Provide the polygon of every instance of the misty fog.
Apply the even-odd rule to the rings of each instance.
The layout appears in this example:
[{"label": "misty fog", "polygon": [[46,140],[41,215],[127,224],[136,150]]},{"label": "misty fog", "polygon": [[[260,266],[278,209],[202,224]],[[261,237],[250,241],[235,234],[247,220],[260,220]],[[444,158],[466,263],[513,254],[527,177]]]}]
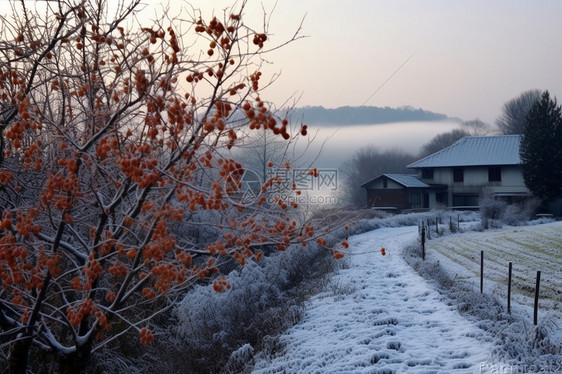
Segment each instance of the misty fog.
[{"label": "misty fog", "polygon": [[[310,126],[309,138],[315,137],[307,153],[307,160],[312,161],[315,156],[320,154],[314,166],[320,168],[340,168],[344,162],[351,158],[356,150],[362,147],[372,145],[382,150],[399,149],[412,154],[417,155],[423,145],[431,140],[434,136],[460,127],[459,122],[450,121],[425,122],[402,122],[372,125],[355,125],[336,127]],[[297,146],[297,150],[305,149],[302,140]]]}]

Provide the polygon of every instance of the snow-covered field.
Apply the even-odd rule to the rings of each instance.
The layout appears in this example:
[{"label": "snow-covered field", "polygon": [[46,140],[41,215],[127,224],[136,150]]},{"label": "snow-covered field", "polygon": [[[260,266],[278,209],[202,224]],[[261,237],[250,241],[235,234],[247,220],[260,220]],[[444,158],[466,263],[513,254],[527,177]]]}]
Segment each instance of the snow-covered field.
[{"label": "snow-covered field", "polygon": [[[427,283],[402,259],[401,250],[416,241],[419,229],[415,226],[383,228],[350,237],[351,251],[347,256],[350,265],[342,269],[334,276],[331,288],[310,299],[304,319],[280,338],[284,349],[277,357],[261,357],[256,363],[253,373],[490,373],[506,369],[505,365],[493,361],[491,356],[492,344],[485,332],[459,314],[454,306],[447,306],[438,291]],[[382,246],[386,251],[386,256],[381,255]]]},{"label": "snow-covered field", "polygon": [[484,251],[484,289],[486,293],[493,293],[507,305],[508,262],[512,262],[512,294],[511,303],[514,313],[523,314],[532,324],[536,274],[537,270],[541,272],[539,307],[539,322],[546,319],[553,320],[560,327],[558,336],[553,337],[562,344],[562,221],[532,226],[510,227],[498,230],[489,230],[482,232],[468,232],[429,240],[426,245],[428,260],[439,260],[442,267],[458,281],[473,284],[476,289],[480,286],[480,251]]}]

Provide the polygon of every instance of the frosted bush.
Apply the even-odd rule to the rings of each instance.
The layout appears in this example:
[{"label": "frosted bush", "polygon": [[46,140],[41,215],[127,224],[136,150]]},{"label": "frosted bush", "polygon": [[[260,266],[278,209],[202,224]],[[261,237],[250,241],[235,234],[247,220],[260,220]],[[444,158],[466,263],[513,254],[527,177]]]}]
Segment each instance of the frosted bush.
[{"label": "frosted bush", "polygon": [[500,219],[504,217],[505,211],[507,207],[507,203],[501,200],[490,197],[486,197],[479,200],[480,212],[482,224],[483,228],[486,229],[496,227],[501,227]]},{"label": "frosted bush", "polygon": [[432,230],[435,230],[435,219],[437,218],[440,223],[440,230],[448,229],[450,219],[456,224],[459,222],[467,222],[479,220],[478,213],[470,211],[458,211],[434,210],[427,212],[421,212],[392,215],[388,215],[381,218],[363,219],[358,221],[352,228],[351,233],[358,234],[384,227],[416,226],[422,222],[426,223],[430,221]]},{"label": "frosted bush", "polygon": [[249,344],[244,344],[239,348],[232,353],[225,367],[225,373],[240,373],[245,371],[251,363],[253,359],[254,353],[254,348]]},{"label": "frosted bush", "polygon": [[174,310],[174,318],[178,320],[172,334],[177,334],[182,341],[183,349],[190,358],[192,370],[196,371],[205,369],[209,372],[237,372],[253,361],[253,352],[263,349],[265,345],[272,346],[271,337],[280,333],[299,321],[304,311],[302,304],[308,295],[320,292],[323,282],[317,282],[332,272],[336,263],[329,251],[310,243],[307,247],[291,246],[284,252],[276,253],[257,262],[251,262],[227,275],[231,289],[218,293],[209,285],[197,285]]}]

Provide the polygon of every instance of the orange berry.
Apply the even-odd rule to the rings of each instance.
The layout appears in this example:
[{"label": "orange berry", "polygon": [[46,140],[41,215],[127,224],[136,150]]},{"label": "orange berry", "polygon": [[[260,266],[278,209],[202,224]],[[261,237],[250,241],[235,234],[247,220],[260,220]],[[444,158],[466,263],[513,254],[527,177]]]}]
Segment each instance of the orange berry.
[{"label": "orange berry", "polygon": [[344,254],[340,252],[336,251],[332,251],[332,256],[336,259],[340,259],[344,257]]}]

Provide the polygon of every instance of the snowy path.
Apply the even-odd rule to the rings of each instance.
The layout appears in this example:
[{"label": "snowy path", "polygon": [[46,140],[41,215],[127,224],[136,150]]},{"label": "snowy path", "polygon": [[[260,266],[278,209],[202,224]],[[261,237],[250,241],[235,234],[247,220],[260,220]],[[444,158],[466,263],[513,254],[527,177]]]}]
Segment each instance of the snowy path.
[{"label": "snowy path", "polygon": [[[253,373],[481,373],[487,373],[493,367],[485,363],[489,360],[490,343],[484,342],[484,333],[473,324],[459,315],[454,308],[443,303],[437,291],[423,281],[402,259],[400,252],[404,246],[416,240],[417,226],[381,229],[350,237],[352,251],[349,268],[340,270],[333,280],[335,290],[329,290],[313,297],[307,307],[306,315],[300,323],[289,330],[281,339],[285,347],[284,355],[269,361],[258,361]],[[383,257],[380,252],[382,246],[388,253]]]}]

